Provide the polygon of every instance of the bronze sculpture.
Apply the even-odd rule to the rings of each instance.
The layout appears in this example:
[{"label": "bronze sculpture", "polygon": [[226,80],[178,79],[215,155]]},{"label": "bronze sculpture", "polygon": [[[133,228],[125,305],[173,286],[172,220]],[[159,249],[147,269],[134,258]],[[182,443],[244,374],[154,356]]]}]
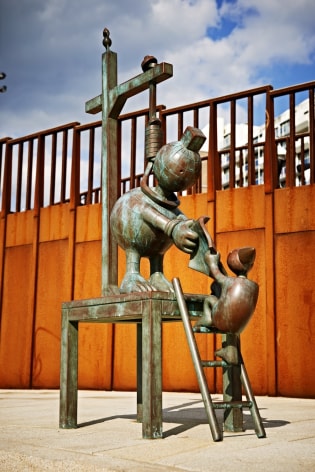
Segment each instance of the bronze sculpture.
[{"label": "bronze sculpture", "polygon": [[220,288],[218,293],[212,293],[205,299],[204,306],[204,314],[194,327],[196,332],[198,329],[214,327],[223,332],[239,334],[244,329],[255,309],[258,297],[258,285],[254,282],[247,279],[247,266],[252,266],[255,256],[255,249],[250,247],[235,249],[228,254],[227,262],[232,271],[236,273],[236,277],[230,277],[224,274],[220,269],[220,253],[212,254],[209,250],[205,255],[205,260],[209,267],[210,276],[214,278]]},{"label": "bronze sculpture", "polygon": [[[143,438],[157,439],[162,437],[162,321],[179,321],[178,310],[186,304],[188,325],[190,316],[201,320],[202,328],[217,332],[216,326],[224,314],[225,302],[229,299],[233,302],[237,301],[229,289],[229,280],[204,226],[206,217],[196,221],[188,219],[178,208],[179,202],[175,192],[182,191],[193,185],[199,176],[201,164],[198,152],[206,138],[198,128],[188,127],[179,141],[162,146],[161,122],[156,116],[156,84],[171,77],[173,72],[172,65],[165,63],[158,64],[154,56],[146,56],[142,64],[143,73],[121,84],[117,80],[117,54],[110,50],[111,41],[107,27],[103,32],[103,41],[106,51],[102,56],[102,93],[86,102],[86,112],[93,113],[102,112],[102,298],[63,303],[61,349],[60,396],[60,428],[77,427],[78,353],[78,328],[80,322],[118,323],[137,322],[137,419],[142,422]],[[146,167],[140,188],[131,191],[118,199],[118,117],[127,99],[147,89],[150,91],[149,119],[146,128]],[[225,401],[221,406],[226,410],[225,427],[230,431],[242,431],[242,410],[244,406],[250,408],[255,423],[259,423],[259,415],[251,392],[239,349],[238,334],[228,334],[226,353],[216,353],[225,360],[219,365],[230,372],[238,371],[230,378],[224,373]],[[208,297],[201,295],[178,296],[175,283],[171,285],[163,273],[163,256],[172,244],[191,255],[190,267],[215,278],[212,294]],[[118,242],[127,253],[127,269],[120,290],[117,285],[117,270],[118,262],[117,245],[113,242],[109,232],[110,226]],[[250,265],[250,252],[239,251],[232,258],[232,266],[240,277],[246,275]],[[149,257],[151,274],[148,282],[140,274],[140,257]],[[239,402],[240,382],[245,380],[248,402]],[[223,439],[213,413],[210,428],[215,424],[214,441]],[[148,185],[149,177],[153,174],[158,183],[155,188]],[[265,437],[260,423],[255,429],[258,437]],[[240,413],[236,417],[233,413],[235,409]],[[219,364],[215,360],[212,367]],[[239,268],[239,261],[244,267]]]},{"label": "bronze sculpture", "polygon": [[[153,162],[152,171],[158,183],[157,187],[151,188],[145,184],[124,194],[116,203],[111,214],[111,226],[113,234],[118,243],[126,251],[126,273],[120,287],[121,293],[129,293],[135,291],[155,290],[173,292],[173,286],[165,277],[163,273],[163,259],[165,253],[173,243],[181,250],[187,253],[192,253],[197,243],[198,235],[192,228],[194,221],[189,219],[178,209],[179,201],[174,192],[184,190],[193,185],[199,176],[201,167],[200,157],[198,152],[206,138],[198,128],[187,127],[180,141],[173,142],[162,147],[158,152]],[[148,257],[150,261],[150,281],[145,280],[140,273],[140,257]]]},{"label": "bronze sculpture", "polygon": [[[195,331],[206,331],[214,328],[222,332],[238,334],[243,330],[253,313],[256,306],[258,295],[258,284],[247,279],[247,274],[253,265],[256,253],[254,248],[248,247],[235,249],[228,254],[227,264],[237,277],[230,277],[224,268],[210,236],[205,227],[207,217],[200,218],[198,221],[190,220],[178,209],[179,201],[174,192],[185,190],[195,183],[200,174],[201,162],[198,152],[206,137],[199,129],[187,127],[180,141],[162,146],[153,161],[153,165],[148,166],[150,172],[152,171],[158,183],[156,187],[150,188],[147,184],[147,174],[145,173],[141,187],[131,190],[118,199],[111,214],[111,226],[113,234],[118,243],[126,251],[126,272],[120,287],[120,293],[128,293],[154,290],[172,292],[174,287],[165,277],[163,271],[163,260],[165,252],[174,244],[181,250],[191,255],[190,267],[204,273],[213,278],[212,293],[204,300],[204,316],[195,324]],[[148,282],[140,273],[140,261],[142,257],[148,257],[150,261],[150,278]]]},{"label": "bronze sculpture", "polygon": [[[119,293],[126,293],[152,291],[175,292],[172,283],[166,279],[163,270],[163,261],[166,251],[174,244],[181,250],[191,255],[190,268],[204,273],[214,279],[210,294],[204,301],[204,314],[196,324],[195,331],[206,331],[213,328],[222,332],[238,334],[243,330],[253,313],[256,306],[258,295],[258,284],[247,279],[247,273],[253,265],[256,253],[254,248],[244,248],[236,249],[229,254],[227,264],[237,277],[229,277],[221,262],[212,240],[205,227],[208,217],[203,217],[196,221],[188,218],[180,211],[176,192],[184,191],[195,184],[200,175],[201,161],[198,153],[206,138],[200,129],[188,126],[180,140],[162,146],[161,122],[156,115],[156,80],[150,80],[149,85],[149,119],[145,132],[146,145],[145,149],[146,167],[140,188],[133,189],[121,196],[113,205],[110,215],[110,225],[112,234],[126,254],[126,271],[119,289]],[[158,62],[154,56],[145,56],[141,64],[144,74],[157,68]],[[140,263],[142,256],[150,259],[150,277],[147,281],[140,273]],[[105,45],[109,52],[109,32],[105,28],[104,35]],[[151,173],[157,182],[156,187],[149,187],[148,180]]]}]

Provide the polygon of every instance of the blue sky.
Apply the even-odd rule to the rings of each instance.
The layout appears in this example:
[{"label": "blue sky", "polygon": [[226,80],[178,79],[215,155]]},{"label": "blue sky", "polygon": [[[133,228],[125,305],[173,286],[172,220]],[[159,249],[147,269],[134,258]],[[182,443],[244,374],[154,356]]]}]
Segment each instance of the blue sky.
[{"label": "blue sky", "polygon": [[[216,0],[0,0],[0,71],[8,75],[0,84],[7,86],[7,92],[0,94],[0,137],[8,136],[17,137],[72,121],[86,122],[93,121],[98,117],[85,114],[84,107],[87,100],[100,93],[101,75],[102,33],[104,27],[108,27],[113,41],[112,50],[118,53],[119,83],[141,73],[141,61],[146,54],[153,54],[158,60],[173,63],[175,76],[158,87],[158,102],[172,107],[267,84],[280,88],[308,81],[315,80],[315,0]],[[127,103],[126,111],[148,105],[147,94],[141,94]]]}]

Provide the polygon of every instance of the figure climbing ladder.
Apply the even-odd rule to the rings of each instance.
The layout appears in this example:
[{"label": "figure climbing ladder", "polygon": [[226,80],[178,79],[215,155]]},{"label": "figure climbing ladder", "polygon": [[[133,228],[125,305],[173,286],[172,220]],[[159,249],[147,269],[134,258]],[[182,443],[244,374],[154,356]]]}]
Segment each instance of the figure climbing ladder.
[{"label": "figure climbing ladder", "polygon": [[[215,413],[215,409],[223,409],[228,412],[232,409],[237,409],[248,408],[253,419],[256,434],[258,438],[264,438],[266,435],[259,412],[242,357],[240,350],[238,336],[234,334],[236,341],[236,345],[230,345],[232,351],[236,348],[237,364],[240,368],[240,378],[247,400],[233,401],[214,402],[211,397],[204,372],[205,367],[232,369],[236,365],[223,360],[202,361],[201,359],[191,323],[189,314],[180,282],[178,278],[173,278],[173,284],[178,304],[191,354],[200,390],[202,396],[212,435],[213,441],[221,441],[223,437],[222,429],[220,427]],[[217,329],[212,330],[204,331],[205,334],[217,334]]]}]

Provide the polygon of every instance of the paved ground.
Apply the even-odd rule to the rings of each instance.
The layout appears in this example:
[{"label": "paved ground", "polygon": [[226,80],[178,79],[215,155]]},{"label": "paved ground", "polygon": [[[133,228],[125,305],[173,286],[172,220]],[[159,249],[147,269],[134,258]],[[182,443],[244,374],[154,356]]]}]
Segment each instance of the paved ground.
[{"label": "paved ground", "polygon": [[315,399],[299,399],[274,397],[256,397],[268,438],[258,439],[252,429],[252,423],[248,411],[244,412],[246,433],[225,433],[223,442],[213,443],[200,394],[190,393],[163,393],[164,439],[143,440],[141,424],[136,422],[136,393],[125,392],[79,391],[78,429],[62,430],[58,429],[59,392],[51,390],[0,390],[0,471],[6,471],[110,471],[147,472],[214,471],[219,472],[233,470],[238,472],[249,471],[295,472],[315,470]]}]

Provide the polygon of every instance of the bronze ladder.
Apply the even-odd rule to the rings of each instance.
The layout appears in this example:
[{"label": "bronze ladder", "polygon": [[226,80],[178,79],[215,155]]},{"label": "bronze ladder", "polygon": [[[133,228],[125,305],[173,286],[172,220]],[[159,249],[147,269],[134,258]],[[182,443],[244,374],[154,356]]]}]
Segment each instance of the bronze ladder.
[{"label": "bronze ladder", "polygon": [[[264,438],[266,435],[262,422],[255,398],[253,394],[249,379],[240,351],[238,343],[239,364],[240,370],[240,381],[246,396],[247,401],[233,401],[213,402],[209,391],[204,371],[205,367],[221,367],[227,369],[235,367],[223,360],[221,361],[214,360],[210,361],[202,361],[191,324],[189,314],[180,282],[178,278],[173,278],[173,284],[179,309],[183,323],[193,362],[200,390],[204,404],[213,440],[218,441],[223,440],[223,432],[219,425],[215,412],[216,409],[223,409],[228,413],[235,408],[242,412],[242,408],[248,408],[251,414],[254,424],[256,434],[258,438]],[[232,428],[236,425],[232,425],[231,431],[239,431],[244,429]],[[210,334],[216,334],[213,330]]]}]

